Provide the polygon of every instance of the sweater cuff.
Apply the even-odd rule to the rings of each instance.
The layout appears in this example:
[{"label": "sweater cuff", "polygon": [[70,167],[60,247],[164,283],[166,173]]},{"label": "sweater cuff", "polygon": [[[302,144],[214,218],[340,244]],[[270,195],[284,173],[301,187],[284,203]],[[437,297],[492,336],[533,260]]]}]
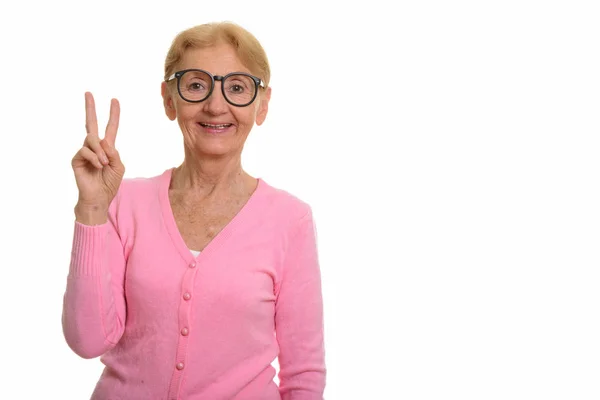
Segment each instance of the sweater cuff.
[{"label": "sweater cuff", "polygon": [[75,221],[73,242],[69,274],[71,276],[97,276],[100,274],[103,257],[102,257],[108,232],[108,222],[101,225],[85,225]]}]

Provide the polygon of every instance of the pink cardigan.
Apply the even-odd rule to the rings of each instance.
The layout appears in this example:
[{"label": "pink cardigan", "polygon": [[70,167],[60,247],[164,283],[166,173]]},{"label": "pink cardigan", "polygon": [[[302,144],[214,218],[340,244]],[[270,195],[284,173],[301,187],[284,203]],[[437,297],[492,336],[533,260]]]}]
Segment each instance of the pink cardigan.
[{"label": "pink cardigan", "polygon": [[[105,367],[91,398],[95,400],[322,400],[326,378],[321,282],[315,227],[310,206],[286,191],[272,187],[260,178],[256,190],[243,208],[195,259],[180,235],[170,207],[168,193],[172,168],[160,175],[150,178],[125,179],[110,207],[108,223],[90,227],[75,221],[71,260],[63,307],[63,329],[66,341],[74,352],[84,358],[100,357]],[[275,370],[271,365],[277,356],[280,364],[279,387],[274,383]]]}]

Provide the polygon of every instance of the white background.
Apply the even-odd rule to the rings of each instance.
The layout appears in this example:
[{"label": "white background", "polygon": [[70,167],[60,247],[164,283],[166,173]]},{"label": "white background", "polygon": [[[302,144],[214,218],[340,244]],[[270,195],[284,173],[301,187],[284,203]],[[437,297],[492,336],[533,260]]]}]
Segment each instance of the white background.
[{"label": "white background", "polygon": [[164,59],[172,38],[180,31],[203,22],[233,20],[255,33],[271,59],[273,96],[266,124],[253,130],[244,153],[245,170],[308,201],[313,206],[318,229],[326,317],[327,400],[433,399],[576,399],[600,399],[599,256],[600,224],[599,201],[600,14],[592,1],[418,1],[386,5],[380,2],[315,2],[276,3],[219,1],[164,1],[156,5],[106,1],[87,2],[37,1],[2,6],[0,13],[1,61],[0,109],[2,206],[0,267],[2,399],[88,399],[102,369],[99,360],[80,360],[65,344],[59,322],[70,254],[76,192],[70,161],[85,137],[84,91],[95,94],[100,124],[105,125],[111,96],[121,100],[122,117],[117,144],[127,168],[127,177],[153,176],[182,162],[182,145],[177,124],[164,117],[160,95]]}]

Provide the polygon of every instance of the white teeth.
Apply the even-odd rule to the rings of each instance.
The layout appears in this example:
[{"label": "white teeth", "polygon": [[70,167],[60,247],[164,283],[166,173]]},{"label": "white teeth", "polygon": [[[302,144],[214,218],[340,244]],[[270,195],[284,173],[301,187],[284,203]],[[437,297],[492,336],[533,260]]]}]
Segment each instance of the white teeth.
[{"label": "white teeth", "polygon": [[201,123],[202,126],[215,129],[223,129],[228,127],[232,124],[225,124],[215,125],[203,123]]}]

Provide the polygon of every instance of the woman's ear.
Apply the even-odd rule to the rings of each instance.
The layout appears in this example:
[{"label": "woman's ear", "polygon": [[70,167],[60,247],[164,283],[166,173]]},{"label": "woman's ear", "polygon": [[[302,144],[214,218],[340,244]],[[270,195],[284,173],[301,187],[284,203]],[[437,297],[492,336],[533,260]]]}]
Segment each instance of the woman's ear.
[{"label": "woman's ear", "polygon": [[260,102],[258,110],[256,117],[256,124],[261,125],[265,121],[268,111],[268,106],[271,96],[271,88],[270,86],[266,88],[265,93],[260,96]]},{"label": "woman's ear", "polygon": [[163,104],[165,109],[165,113],[170,120],[172,121],[176,119],[176,110],[174,104],[174,100],[169,88],[167,82],[161,82],[161,94],[163,98]]}]

